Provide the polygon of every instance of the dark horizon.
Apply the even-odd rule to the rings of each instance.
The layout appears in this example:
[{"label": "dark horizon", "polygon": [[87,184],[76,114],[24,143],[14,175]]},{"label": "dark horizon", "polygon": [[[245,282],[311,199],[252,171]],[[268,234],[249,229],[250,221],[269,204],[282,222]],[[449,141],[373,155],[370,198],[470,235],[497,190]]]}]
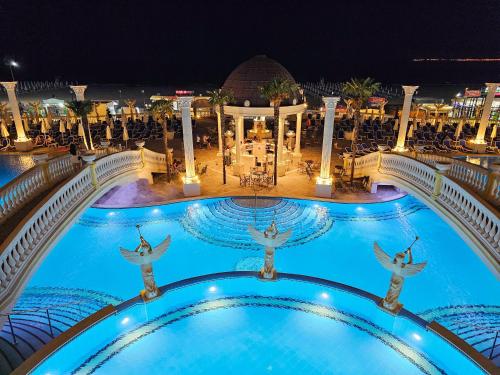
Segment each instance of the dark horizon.
[{"label": "dark horizon", "polygon": [[[422,1],[405,4],[395,1],[387,1],[381,4],[361,0],[353,4],[325,2],[277,1],[267,4],[221,1],[211,4],[204,2],[121,2],[112,0],[63,3],[52,1],[41,3],[31,0],[0,4],[0,40],[5,58],[14,58],[21,66],[14,71],[16,80],[52,80],[57,79],[93,83],[180,85],[203,83],[221,85],[229,73],[243,61],[257,54],[265,54],[283,64],[298,81],[344,81],[352,77],[370,76],[386,84],[481,83],[500,80],[500,62],[416,62],[411,60],[422,58],[500,58],[500,3],[495,0],[461,1]],[[2,65],[0,80],[10,80],[9,67]]]}]

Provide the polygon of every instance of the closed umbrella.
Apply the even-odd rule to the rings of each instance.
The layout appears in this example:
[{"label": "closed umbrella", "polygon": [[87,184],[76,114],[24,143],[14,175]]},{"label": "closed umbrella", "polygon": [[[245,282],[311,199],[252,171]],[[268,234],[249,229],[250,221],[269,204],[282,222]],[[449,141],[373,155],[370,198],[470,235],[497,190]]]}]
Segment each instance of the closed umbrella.
[{"label": "closed umbrella", "polygon": [[6,126],[5,127],[5,123],[2,121],[0,124],[0,133],[3,138],[8,138],[10,135]]},{"label": "closed umbrella", "polygon": [[73,124],[72,125],[71,120],[68,116],[68,118],[65,122],[67,130],[70,131],[71,131]]},{"label": "closed umbrella", "polygon": [[409,128],[407,137],[410,138],[414,137],[413,136],[414,128],[414,124],[412,123]]},{"label": "closed umbrella", "polygon": [[128,131],[126,126],[123,126],[123,138],[122,138],[125,142],[126,148],[127,146],[127,142],[129,139]]},{"label": "closed umbrella", "polygon": [[49,130],[47,125],[47,121],[44,117],[44,119],[42,119],[41,126],[41,132],[44,134],[46,134],[48,131]]},{"label": "closed umbrella", "polygon": [[496,138],[498,125],[493,125],[493,128],[491,134],[491,139],[492,141]]},{"label": "closed umbrella", "polygon": [[395,119],[394,127],[393,128],[394,130],[398,130],[399,126],[399,119]]},{"label": "closed umbrella", "polygon": [[109,125],[107,125],[106,128],[106,138],[108,141],[111,140],[112,136],[111,131],[111,129]]},{"label": "closed umbrella", "polygon": [[438,125],[437,132],[440,133],[443,131],[443,121],[440,121]]},{"label": "closed umbrella", "polygon": [[458,140],[462,131],[463,123],[462,119],[458,124],[456,129],[455,130],[454,136],[455,140]]},{"label": "closed umbrella", "polygon": [[63,120],[60,120],[59,123],[59,129],[60,133],[65,133],[66,131],[66,130]]}]

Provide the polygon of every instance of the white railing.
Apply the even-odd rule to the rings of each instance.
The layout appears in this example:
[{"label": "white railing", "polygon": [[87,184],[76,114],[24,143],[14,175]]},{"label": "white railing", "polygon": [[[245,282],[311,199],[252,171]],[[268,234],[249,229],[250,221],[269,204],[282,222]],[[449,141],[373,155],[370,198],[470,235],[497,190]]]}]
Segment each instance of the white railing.
[{"label": "white railing", "polygon": [[[13,180],[8,183],[0,189],[0,223],[5,221],[41,192],[49,189],[66,178],[77,172],[79,168],[74,166],[69,155],[64,155],[46,161],[42,161]],[[119,151],[118,148],[112,147],[105,149],[96,149],[95,154],[98,159]]]},{"label": "white railing", "polygon": [[454,178],[459,181],[464,183],[476,191],[482,194],[486,192],[486,190],[490,173],[486,168],[463,161],[441,155],[432,154],[416,153],[416,159],[421,161],[434,167],[437,162],[451,163],[451,167],[447,174],[449,176]]},{"label": "white railing", "polygon": [[[24,218],[0,246],[0,301],[4,301],[10,290],[18,284],[19,279],[37,256],[39,252],[68,217],[70,213],[76,212],[78,206],[93,193],[98,192],[101,185],[124,173],[145,168],[142,155],[147,154],[149,159],[153,159],[160,163],[165,156],[146,150],[120,152],[102,158],[86,166],[64,184],[50,192],[48,197],[43,201]],[[53,164],[54,173],[63,174],[65,162],[59,161]],[[30,178],[43,180],[43,176],[37,174],[38,168],[30,172],[36,174]],[[154,165],[145,167],[151,171],[162,171]]]},{"label": "white railing", "polygon": [[0,190],[0,223],[5,221],[8,217],[12,215],[16,212],[34,197],[42,191],[46,190],[58,182],[74,173],[74,170],[69,156],[62,156],[36,165],[5,185]]},{"label": "white railing", "polygon": [[[491,172],[485,174],[482,169],[468,163],[451,163],[449,171],[441,172],[435,168],[436,163],[450,163],[450,159],[435,155],[418,155],[416,159],[404,155],[392,153],[375,153],[356,158],[355,165],[356,171],[355,176],[370,176],[375,183],[378,175],[389,175],[405,181],[422,192],[424,196],[440,205],[463,224],[475,238],[479,240],[482,246],[497,265],[500,261],[500,221],[498,209],[500,181],[498,174]],[[380,159],[374,164],[375,154]],[[346,161],[346,168],[350,167],[350,161]],[[493,202],[492,206],[489,202]]]}]

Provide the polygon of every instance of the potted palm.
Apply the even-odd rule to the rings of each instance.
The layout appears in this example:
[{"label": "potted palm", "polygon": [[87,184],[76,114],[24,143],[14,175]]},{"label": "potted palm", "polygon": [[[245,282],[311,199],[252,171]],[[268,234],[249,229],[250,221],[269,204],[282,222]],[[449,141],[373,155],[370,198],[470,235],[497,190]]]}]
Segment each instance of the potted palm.
[{"label": "potted palm", "polygon": [[223,180],[223,184],[226,184],[226,175],[225,150],[226,146],[225,137],[225,120],[224,105],[226,105],[234,100],[233,95],[231,92],[220,89],[217,89],[212,91],[208,91],[209,99],[210,104],[214,107],[215,110],[219,109],[219,122],[218,127],[219,135],[222,139],[222,156]]},{"label": "potted palm", "polygon": [[[77,101],[79,100],[73,100],[65,104],[66,106],[77,118],[81,118],[84,129],[86,129],[86,134],[83,135],[84,141],[85,146],[88,151],[94,151],[94,148],[91,134],[90,127],[87,116],[91,112],[93,107],[90,100]],[[86,140],[88,136],[88,141]]]},{"label": "potted palm", "polygon": [[168,132],[168,118],[173,116],[173,102],[170,100],[163,99],[155,101],[151,104],[151,111],[153,115],[160,119],[162,125],[164,145],[166,163],[167,181],[170,182],[171,178],[171,173],[169,156],[168,139],[169,141]]},{"label": "potted palm", "polygon": [[276,77],[262,87],[260,89],[262,97],[267,99],[273,107],[274,117],[274,140],[275,144],[274,161],[274,185],[277,185],[277,178],[278,170],[277,166],[278,156],[278,144],[279,122],[279,114],[281,103],[285,100],[293,96],[295,96],[299,89],[299,86],[287,79],[284,79],[280,77]]},{"label": "potted palm", "polygon": [[355,157],[357,150],[357,142],[359,126],[360,124],[361,110],[367,103],[369,98],[374,95],[376,91],[378,91],[380,87],[380,83],[376,82],[370,77],[363,79],[353,78],[349,81],[343,84],[342,89],[343,94],[350,102],[351,107],[354,113],[354,127],[352,137],[351,149],[352,153],[351,172],[350,181],[352,185],[354,177],[355,161]]}]

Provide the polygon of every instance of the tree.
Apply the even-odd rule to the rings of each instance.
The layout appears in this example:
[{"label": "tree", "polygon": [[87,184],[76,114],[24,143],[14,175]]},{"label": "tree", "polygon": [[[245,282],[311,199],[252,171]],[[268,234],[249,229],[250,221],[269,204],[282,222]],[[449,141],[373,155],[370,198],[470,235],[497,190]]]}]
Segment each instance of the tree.
[{"label": "tree", "polygon": [[351,166],[351,175],[350,180],[352,184],[354,178],[355,158],[357,150],[357,141],[360,118],[360,111],[367,103],[369,98],[374,95],[374,93],[378,91],[380,87],[380,83],[376,82],[370,77],[363,79],[353,78],[349,81],[343,84],[342,89],[343,95],[347,98],[352,100],[351,105],[354,112],[354,127],[352,137],[352,143],[351,147],[352,151]]},{"label": "tree", "polygon": [[231,103],[234,99],[232,92],[221,89],[217,89],[212,91],[206,91],[209,96],[209,103],[213,106],[215,110],[219,109],[220,119],[221,123],[219,136],[222,138],[222,154],[223,180],[223,184],[226,184],[226,179],[225,156],[225,120],[224,105]]},{"label": "tree", "polygon": [[166,162],[167,182],[171,182],[171,173],[169,157],[168,146],[168,121],[167,119],[172,117],[174,109],[173,108],[173,100],[161,99],[152,103],[150,108],[153,115],[160,119],[162,124],[164,145],[165,154]]},{"label": "tree", "polygon": [[274,140],[275,144],[274,155],[274,185],[277,185],[277,176],[278,146],[279,120],[279,112],[282,101],[296,95],[299,89],[299,86],[287,79],[276,77],[262,87],[260,87],[261,95],[269,101],[273,105],[274,113]]},{"label": "tree", "polygon": [[[94,150],[94,149],[90,128],[87,117],[89,113],[90,114],[93,108],[92,102],[89,100],[77,101],[79,100],[73,100],[66,103],[66,107],[72,112],[73,112],[76,117],[80,117],[82,119],[82,123],[87,132],[90,146],[90,150]],[[89,149],[87,142],[85,142],[87,149]]]}]

